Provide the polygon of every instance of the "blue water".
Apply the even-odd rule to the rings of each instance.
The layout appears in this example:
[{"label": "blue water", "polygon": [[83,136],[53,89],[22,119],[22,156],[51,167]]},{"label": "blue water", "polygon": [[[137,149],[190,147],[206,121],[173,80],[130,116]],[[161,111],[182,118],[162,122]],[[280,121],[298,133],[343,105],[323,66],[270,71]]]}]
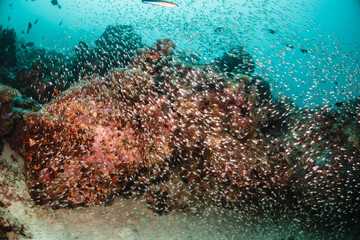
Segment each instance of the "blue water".
[{"label": "blue water", "polygon": [[[356,0],[348,0],[340,2],[335,0],[288,0],[274,1],[266,0],[240,1],[236,0],[198,1],[191,0],[177,1],[179,8],[167,8],[146,4],[142,4],[140,0],[104,1],[95,1],[63,0],[58,2],[61,7],[52,5],[50,0],[24,1],[2,0],[0,4],[0,22],[4,27],[15,28],[18,38],[23,38],[25,42],[34,41],[36,46],[65,53],[71,53],[80,40],[92,45],[108,25],[121,24],[131,24],[147,45],[160,38],[169,38],[175,41],[179,49],[194,51],[202,57],[203,61],[209,61],[236,45],[241,44],[255,57],[257,65],[257,73],[270,81],[274,93],[290,97],[300,107],[312,107],[352,99],[360,94],[359,84],[360,34],[360,3]],[[39,19],[37,24],[26,34],[28,22],[32,22]],[[268,33],[267,28],[276,30],[275,34]],[[307,54],[302,53],[299,49],[309,50]],[[221,32],[213,32],[217,28],[221,28]],[[290,45],[295,48],[289,48],[285,46]]]}]

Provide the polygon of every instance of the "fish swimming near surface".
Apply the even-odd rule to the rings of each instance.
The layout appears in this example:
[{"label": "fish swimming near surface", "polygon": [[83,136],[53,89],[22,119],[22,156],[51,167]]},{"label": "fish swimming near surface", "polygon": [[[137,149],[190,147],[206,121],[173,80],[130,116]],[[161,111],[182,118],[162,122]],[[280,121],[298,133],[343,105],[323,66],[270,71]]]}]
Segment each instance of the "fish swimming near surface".
[{"label": "fish swimming near surface", "polygon": [[171,2],[159,0],[142,0],[142,3],[149,4],[150,4],[166,7],[179,7],[176,4]]},{"label": "fish swimming near surface", "polygon": [[36,19],[34,23],[35,25],[37,23],[39,19]]},{"label": "fish swimming near surface", "polygon": [[32,27],[32,25],[29,21],[28,26],[27,33],[28,35],[30,30]]},{"label": "fish swimming near surface", "polygon": [[61,22],[60,21],[59,25],[62,25],[63,21],[62,19]]}]

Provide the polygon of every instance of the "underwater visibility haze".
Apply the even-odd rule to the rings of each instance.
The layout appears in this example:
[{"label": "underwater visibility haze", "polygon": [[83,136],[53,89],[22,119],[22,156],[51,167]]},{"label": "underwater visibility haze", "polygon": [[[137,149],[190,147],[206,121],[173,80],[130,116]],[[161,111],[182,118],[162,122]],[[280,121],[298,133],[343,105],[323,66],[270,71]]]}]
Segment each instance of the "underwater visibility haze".
[{"label": "underwater visibility haze", "polygon": [[360,239],[360,1],[356,0],[173,0],[169,1],[153,0],[0,0],[0,239],[293,239]]}]

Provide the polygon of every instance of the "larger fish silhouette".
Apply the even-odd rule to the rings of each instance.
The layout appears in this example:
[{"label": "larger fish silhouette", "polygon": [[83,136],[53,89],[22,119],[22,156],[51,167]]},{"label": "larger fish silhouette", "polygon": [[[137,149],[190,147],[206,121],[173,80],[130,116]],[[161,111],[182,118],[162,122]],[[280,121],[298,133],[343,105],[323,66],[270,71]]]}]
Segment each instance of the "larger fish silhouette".
[{"label": "larger fish silhouette", "polygon": [[166,7],[176,7],[178,6],[174,3],[166,1],[156,0],[142,0],[142,3],[149,4],[150,4]]}]

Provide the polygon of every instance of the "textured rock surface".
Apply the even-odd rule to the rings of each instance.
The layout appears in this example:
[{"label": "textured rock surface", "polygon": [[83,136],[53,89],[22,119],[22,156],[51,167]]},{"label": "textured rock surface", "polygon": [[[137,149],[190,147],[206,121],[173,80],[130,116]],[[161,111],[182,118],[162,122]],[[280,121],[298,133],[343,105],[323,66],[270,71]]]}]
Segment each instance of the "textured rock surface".
[{"label": "textured rock surface", "polygon": [[[207,65],[185,63],[174,51],[175,45],[169,40],[158,41],[150,47],[139,49],[141,42],[130,26],[108,27],[93,50],[83,42],[78,45],[75,68],[66,56],[30,47],[17,54],[17,62],[27,66],[0,68],[0,81],[18,89],[23,95],[9,86],[0,86],[0,134],[25,160],[24,177],[22,168],[8,153],[1,161],[0,201],[1,205],[0,231],[14,231],[25,235],[28,227],[16,219],[31,208],[49,210],[48,206],[66,211],[66,207],[88,206],[83,210],[109,205],[117,195],[147,204],[148,212],[165,213],[183,211],[187,213],[204,214],[206,208],[231,209],[231,214],[271,219],[291,216],[293,222],[305,224],[300,228],[342,233],[359,223],[359,156],[360,116],[359,99],[313,109],[298,109],[289,101],[276,99],[271,95],[269,83],[260,77],[252,76],[255,66],[250,55],[241,47],[237,47]],[[82,79],[77,84],[66,90],[74,79]],[[0,141],[0,150],[9,148]],[[34,96],[35,101],[24,95]],[[95,73],[102,75],[83,76]],[[37,101],[45,104],[40,107]],[[20,182],[22,186],[13,185]]]},{"label": "textured rock surface", "polygon": [[[110,71],[104,78],[94,76],[69,90],[52,103],[45,105],[39,113],[28,116],[25,142],[29,184],[33,198],[40,203],[48,202],[56,207],[70,205],[100,203],[108,200],[113,195],[132,188],[144,193],[148,198],[149,207],[158,212],[168,211],[172,208],[187,207],[186,198],[200,199],[222,205],[238,206],[241,200],[253,195],[264,194],[264,189],[285,188],[290,176],[287,168],[288,164],[278,153],[270,153],[270,141],[265,140],[261,130],[270,119],[272,105],[268,105],[267,111],[262,112],[256,86],[238,79],[236,83],[227,82],[225,76],[210,74],[211,69],[195,67],[182,68],[174,64],[171,58],[171,52],[174,47],[170,40],[158,41],[153,47],[142,50],[132,60],[131,68]],[[162,186],[168,181],[184,184],[193,189],[191,196],[186,196],[186,188],[172,189]],[[173,178],[177,171],[181,178]]]}]

